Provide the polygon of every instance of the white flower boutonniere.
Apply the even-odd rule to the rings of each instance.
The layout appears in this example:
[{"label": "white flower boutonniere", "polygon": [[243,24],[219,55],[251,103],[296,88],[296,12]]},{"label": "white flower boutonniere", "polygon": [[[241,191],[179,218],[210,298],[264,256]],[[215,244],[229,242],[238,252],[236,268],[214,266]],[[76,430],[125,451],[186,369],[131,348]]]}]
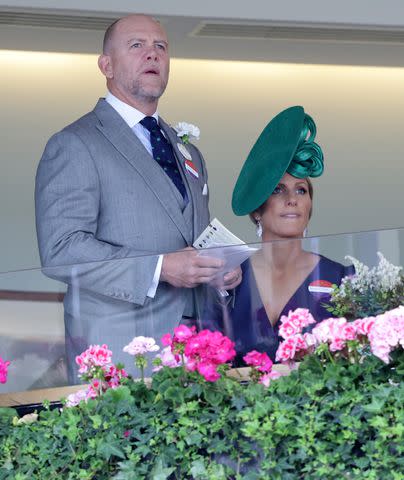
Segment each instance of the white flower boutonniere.
[{"label": "white flower boutonniere", "polygon": [[200,133],[200,129],[196,126],[190,123],[183,122],[179,122],[173,127],[176,131],[178,136],[183,142],[185,144],[189,143],[191,139],[199,140]]}]

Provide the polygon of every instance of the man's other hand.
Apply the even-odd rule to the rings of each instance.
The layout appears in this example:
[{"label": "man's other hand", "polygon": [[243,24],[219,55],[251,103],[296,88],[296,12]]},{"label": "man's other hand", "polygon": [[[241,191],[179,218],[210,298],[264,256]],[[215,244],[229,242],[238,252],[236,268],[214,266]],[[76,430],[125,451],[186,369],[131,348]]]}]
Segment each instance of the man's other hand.
[{"label": "man's other hand", "polygon": [[[193,288],[200,284],[213,282],[220,272],[224,267],[224,261],[213,257],[198,255],[198,251],[192,247],[188,247],[175,253],[164,254],[161,273],[160,280],[168,283],[176,287],[180,287]],[[231,272],[224,277],[225,279]],[[225,287],[229,289],[234,287]]]}]

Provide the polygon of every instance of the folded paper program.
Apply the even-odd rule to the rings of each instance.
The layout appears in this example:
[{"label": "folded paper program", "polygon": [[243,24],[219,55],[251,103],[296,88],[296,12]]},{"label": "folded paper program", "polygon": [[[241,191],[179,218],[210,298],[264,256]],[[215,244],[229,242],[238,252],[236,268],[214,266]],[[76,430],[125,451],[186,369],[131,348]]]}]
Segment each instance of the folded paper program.
[{"label": "folded paper program", "polygon": [[196,249],[201,250],[198,255],[204,255],[222,259],[225,263],[222,273],[228,272],[239,266],[241,263],[251,256],[254,252],[259,249],[250,247],[243,241],[226,228],[220,221],[214,218],[193,244]]},{"label": "folded paper program", "polygon": [[[249,246],[224,226],[220,221],[214,218],[202,233],[196,240],[193,245],[196,249],[200,250],[199,255],[208,256],[224,260],[224,267],[217,275],[222,275],[233,270],[250,257],[257,249]],[[227,295],[226,290],[218,290],[223,297]]]}]

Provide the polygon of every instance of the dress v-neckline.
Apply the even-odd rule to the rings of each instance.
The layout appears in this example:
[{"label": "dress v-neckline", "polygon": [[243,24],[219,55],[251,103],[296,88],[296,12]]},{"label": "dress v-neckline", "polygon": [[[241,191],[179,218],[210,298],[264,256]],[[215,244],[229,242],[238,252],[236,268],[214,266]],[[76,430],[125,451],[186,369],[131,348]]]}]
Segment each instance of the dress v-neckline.
[{"label": "dress v-neckline", "polygon": [[251,260],[250,263],[250,270],[251,268],[250,276],[255,286],[255,290],[257,293],[258,298],[261,305],[260,310],[264,311],[268,321],[269,325],[275,332],[278,328],[280,318],[286,313],[284,313],[291,301],[296,295],[301,288],[309,281],[318,267],[320,263],[322,256],[318,254],[314,254],[318,256],[318,260],[312,269],[292,294],[282,308],[278,317],[274,323],[272,323],[264,302],[261,296],[260,292],[254,271],[254,269]]}]

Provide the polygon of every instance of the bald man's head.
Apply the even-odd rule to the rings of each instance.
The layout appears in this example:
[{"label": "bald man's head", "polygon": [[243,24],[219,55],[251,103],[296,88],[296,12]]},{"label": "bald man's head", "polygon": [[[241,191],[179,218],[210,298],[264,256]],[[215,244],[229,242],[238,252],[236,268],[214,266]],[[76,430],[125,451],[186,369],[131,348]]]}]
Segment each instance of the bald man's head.
[{"label": "bald man's head", "polygon": [[160,23],[151,17],[144,15],[131,15],[117,20],[108,27],[104,40],[104,53],[99,57],[98,64],[100,69],[107,79],[107,86],[110,92],[118,98],[148,115],[156,112],[158,100],[165,90],[168,81],[169,67],[168,38]]},{"label": "bald man's head", "polygon": [[161,23],[152,17],[147,15],[138,14],[128,15],[129,16],[119,18],[109,25],[106,30],[104,35],[103,42],[103,54],[108,54],[110,50],[115,30],[117,29],[118,25],[122,22],[139,19],[139,20],[144,19],[149,20],[156,23],[161,27]]}]

